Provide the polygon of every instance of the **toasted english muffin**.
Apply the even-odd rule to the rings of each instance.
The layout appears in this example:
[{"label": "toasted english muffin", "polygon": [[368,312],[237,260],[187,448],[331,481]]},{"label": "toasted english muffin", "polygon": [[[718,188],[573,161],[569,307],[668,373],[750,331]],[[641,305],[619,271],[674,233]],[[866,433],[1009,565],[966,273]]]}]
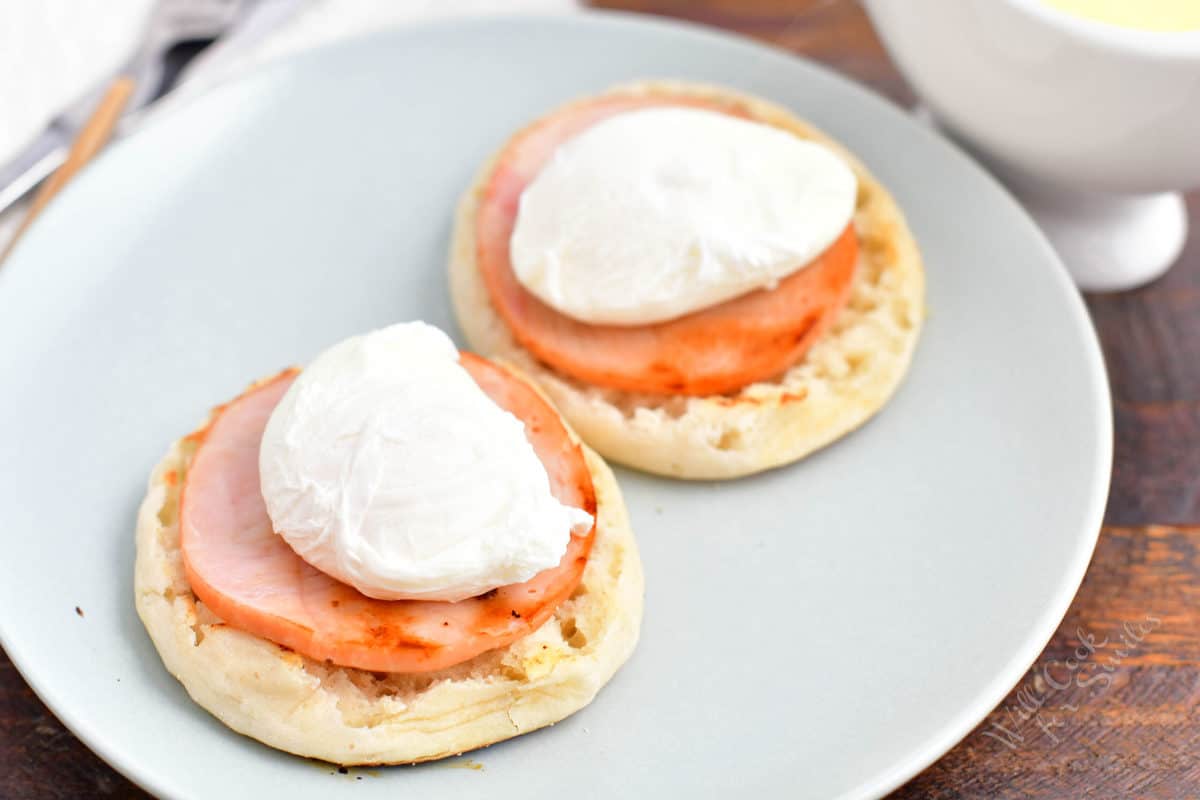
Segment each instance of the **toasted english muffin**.
[{"label": "toasted english muffin", "polygon": [[643,602],[642,569],[620,491],[609,468],[593,451],[582,448],[597,498],[596,535],[579,587],[538,630],[514,643],[444,670],[418,673],[377,673],[315,661],[274,643],[224,624],[194,595],[187,581],[180,547],[179,514],[180,491],[198,444],[195,436],[177,441],[153,471],[136,523],[135,599],[137,610],[167,669],[181,682],[193,700],[234,730],[281,750],[344,765],[413,763],[455,755],[549,725],[586,706],[631,654],[638,638]]},{"label": "toasted english muffin", "polygon": [[854,222],[859,242],[859,253],[849,299],[830,327],[798,363],[774,380],[753,383],[734,393],[707,397],[641,394],[582,383],[540,362],[518,342],[493,306],[479,270],[476,253],[476,216],[482,192],[495,167],[498,155],[484,164],[458,205],[448,264],[450,291],[458,322],[472,350],[508,361],[536,380],[584,441],[606,458],[650,472],[685,479],[716,479],[743,476],[800,459],[863,424],[887,402],[908,370],[924,316],[924,273],[916,243],[892,197],[850,152],[782,107],[719,87],[674,81],[648,81],[615,87],[606,94],[652,97],[657,94],[715,99],[748,107],[757,120],[827,146],[845,160],[859,180]]}]

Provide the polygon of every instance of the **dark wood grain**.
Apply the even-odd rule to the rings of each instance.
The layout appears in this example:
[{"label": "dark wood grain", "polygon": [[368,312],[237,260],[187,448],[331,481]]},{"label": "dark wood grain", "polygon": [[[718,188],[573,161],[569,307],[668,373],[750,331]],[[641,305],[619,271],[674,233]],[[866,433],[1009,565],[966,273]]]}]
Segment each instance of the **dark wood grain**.
[{"label": "dark wood grain", "polygon": [[144,798],[148,797],[92,754],[50,713],[21,678],[5,654],[0,649],[0,797],[4,800],[78,800],[82,798]]},{"label": "dark wood grain", "polygon": [[1189,221],[1192,233],[1179,263],[1161,279],[1142,289],[1117,294],[1088,296],[1088,305],[1104,349],[1114,403],[1116,430],[1113,483],[1106,518],[1114,524],[1165,523],[1193,523],[1200,520],[1200,192],[1188,196]]},{"label": "dark wood grain", "polygon": [[[997,710],[952,751],[894,795],[892,800],[927,800],[933,798],[1200,798],[1200,593],[1200,528],[1147,527],[1104,529],[1087,577],[1063,623],[1032,669]],[[1081,654],[1080,666],[1072,673],[1066,659]]]},{"label": "dark wood grain", "polygon": [[857,3],[844,0],[593,0],[592,6],[614,10],[635,11],[691,21],[741,33],[822,62],[870,86],[903,105],[911,105],[915,96],[893,67],[863,10]]},{"label": "dark wood grain", "polygon": [[[1193,237],[1178,265],[1156,284],[1132,292],[1086,298],[1105,351],[1115,404],[1116,458],[1106,527],[1080,592],[1062,625],[1027,677],[989,718],[947,755],[891,797],[904,800],[951,798],[1200,798],[1200,510],[1200,235]],[[853,2],[831,0],[605,0],[597,5],[678,17],[742,32],[829,64],[905,105],[914,98],[887,58],[861,9]],[[0,800],[148,797],[96,758],[53,718],[0,652]],[[1068,688],[1065,663],[1084,639],[1093,645]],[[1200,193],[1188,197],[1192,230],[1200,232]]]}]

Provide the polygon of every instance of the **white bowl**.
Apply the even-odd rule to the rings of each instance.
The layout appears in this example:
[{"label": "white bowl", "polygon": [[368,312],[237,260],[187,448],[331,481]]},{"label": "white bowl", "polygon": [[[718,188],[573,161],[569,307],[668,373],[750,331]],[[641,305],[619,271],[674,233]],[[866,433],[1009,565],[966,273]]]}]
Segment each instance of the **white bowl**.
[{"label": "white bowl", "polygon": [[1200,186],[1200,31],[1165,33],[1125,29],[1077,18],[1033,0],[865,0],[877,29],[891,55],[939,123],[992,166],[1037,217],[1083,288],[1110,289],[1140,284],[1162,273],[1178,255],[1186,234],[1186,218],[1178,191]]}]

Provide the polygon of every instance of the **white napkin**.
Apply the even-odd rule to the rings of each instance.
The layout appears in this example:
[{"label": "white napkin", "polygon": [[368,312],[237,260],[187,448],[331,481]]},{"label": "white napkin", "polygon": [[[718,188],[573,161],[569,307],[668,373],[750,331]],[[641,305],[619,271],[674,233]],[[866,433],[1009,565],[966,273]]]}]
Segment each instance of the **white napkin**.
[{"label": "white napkin", "polygon": [[[34,2],[3,3],[0,12],[0,162],[7,160],[33,137],[66,105],[116,70],[132,51],[155,0],[38,0]],[[576,0],[263,0],[264,5],[302,3],[302,7],[280,24],[244,48],[214,46],[191,64],[180,86],[163,103],[165,112],[209,86],[280,56],[369,31],[425,19],[501,13],[566,12],[578,8]],[[24,209],[19,205],[0,217],[0,250],[11,235]],[[264,9],[258,24],[272,25],[271,13]]]}]

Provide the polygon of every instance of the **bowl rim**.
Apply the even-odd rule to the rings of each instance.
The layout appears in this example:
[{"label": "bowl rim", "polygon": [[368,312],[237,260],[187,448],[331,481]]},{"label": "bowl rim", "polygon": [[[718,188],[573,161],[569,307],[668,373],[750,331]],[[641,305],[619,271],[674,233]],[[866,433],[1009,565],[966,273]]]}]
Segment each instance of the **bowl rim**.
[{"label": "bowl rim", "polygon": [[1074,15],[1051,5],[1043,0],[1007,0],[1010,4],[1050,25],[1080,38],[1097,47],[1119,50],[1153,60],[1173,61],[1181,59],[1188,60],[1200,60],[1200,29],[1180,31],[1160,31],[1129,28]]}]

